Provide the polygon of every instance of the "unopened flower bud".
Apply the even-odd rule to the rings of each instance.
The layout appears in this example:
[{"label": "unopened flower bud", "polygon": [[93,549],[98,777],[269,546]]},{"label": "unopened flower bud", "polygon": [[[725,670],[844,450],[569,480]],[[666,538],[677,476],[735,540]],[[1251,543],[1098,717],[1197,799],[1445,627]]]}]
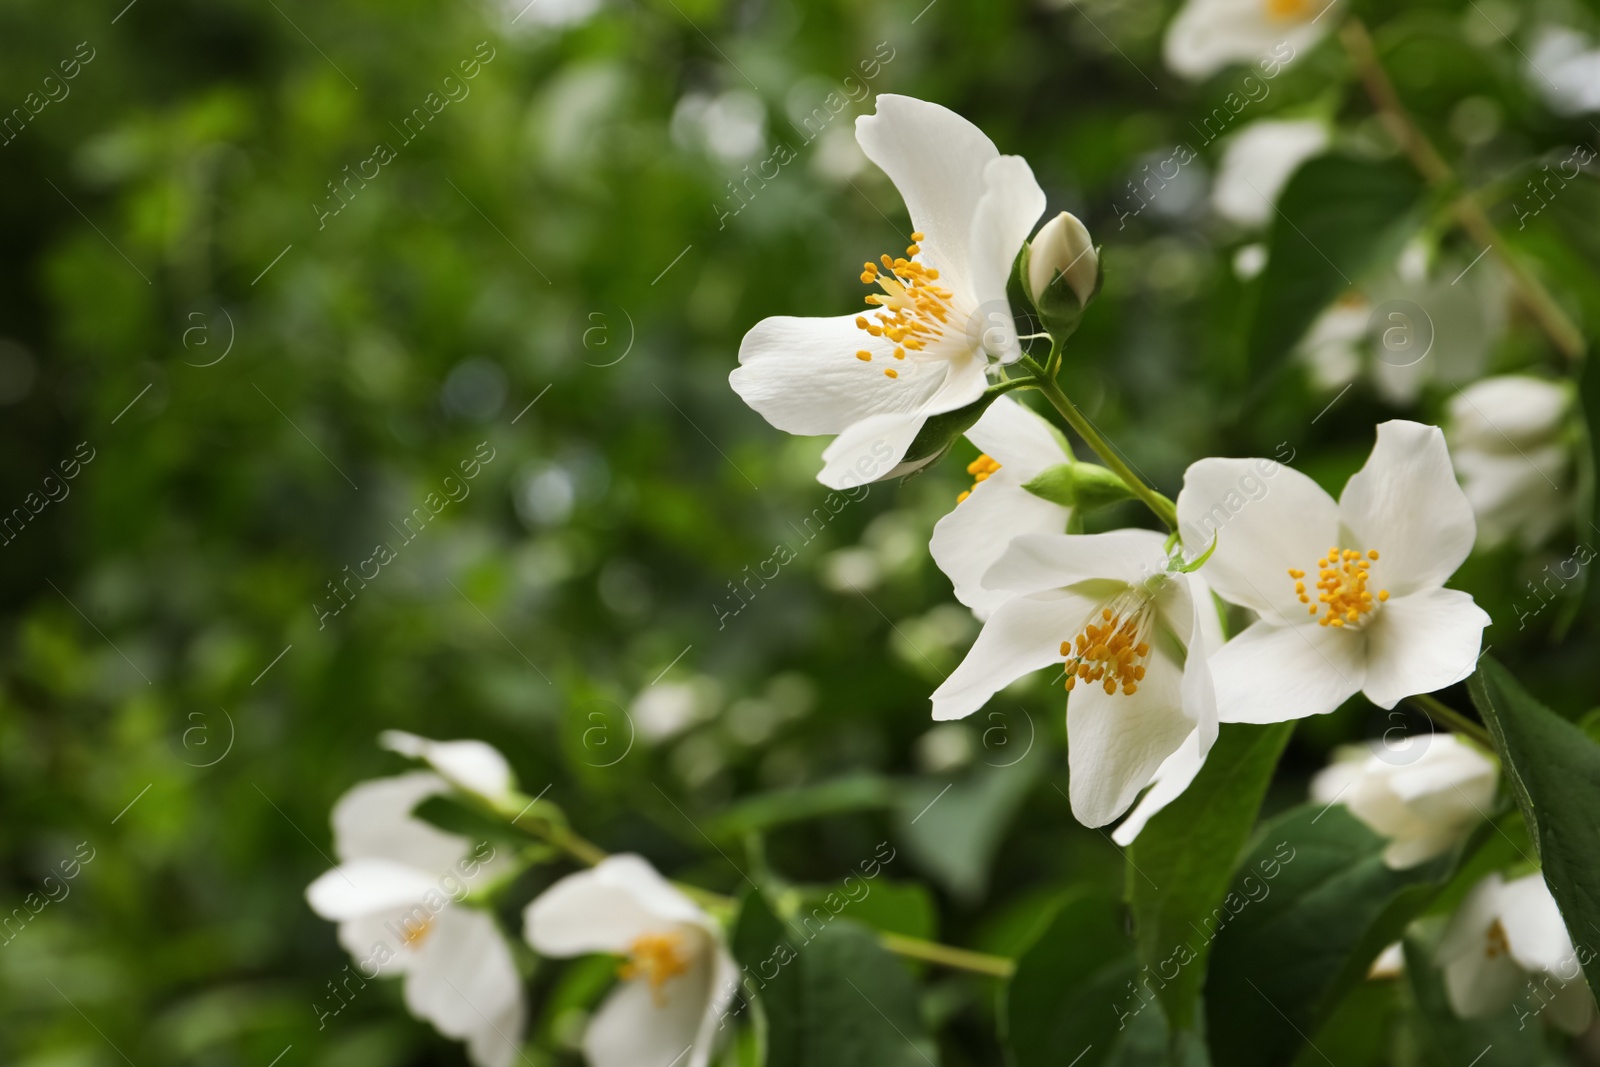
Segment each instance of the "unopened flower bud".
[{"label": "unopened flower bud", "polygon": [[1049,313],[1049,304],[1056,302],[1052,289],[1059,279],[1073,295],[1080,310],[1088,304],[1098,288],[1099,272],[1099,257],[1088,231],[1081,221],[1071,213],[1062,212],[1043,226],[1031,243],[1027,277],[1030,296],[1041,312]]}]

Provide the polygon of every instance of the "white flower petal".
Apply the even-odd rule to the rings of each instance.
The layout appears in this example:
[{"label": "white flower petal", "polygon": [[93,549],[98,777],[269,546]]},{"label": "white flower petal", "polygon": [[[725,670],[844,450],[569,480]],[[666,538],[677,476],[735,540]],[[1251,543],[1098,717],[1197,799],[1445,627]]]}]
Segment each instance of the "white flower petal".
[{"label": "white flower petal", "polygon": [[1065,442],[1050,423],[1018,400],[1001,394],[964,436],[1013,475],[1017,485],[1025,483],[1049,468],[1068,462],[1070,458]]},{"label": "white flower petal", "polygon": [[1435,952],[1435,960],[1442,965],[1461,959],[1482,956],[1489,928],[1499,918],[1504,880],[1498,873],[1493,873],[1478,881],[1458,905],[1449,922]]},{"label": "white flower petal", "polygon": [[1323,151],[1330,141],[1330,132],[1326,124],[1318,120],[1269,120],[1252,122],[1230,138],[1224,151],[1212,190],[1212,206],[1223,217],[1245,226],[1262,227],[1273,218],[1276,200],[1289,179],[1302,163]]},{"label": "white flower petal", "polygon": [[1298,600],[1289,568],[1316,574],[1316,563],[1339,538],[1339,513],[1333,499],[1305,474],[1270,460],[1209,458],[1193,463],[1186,472],[1177,507],[1185,553],[1195,559],[1215,542],[1217,547],[1200,572],[1223,599],[1255,610],[1265,618],[1281,623],[1302,624],[1311,618]]},{"label": "white flower petal", "polygon": [[1037,534],[1015,537],[982,582],[987,589],[1008,592],[1017,595],[1070,586],[1085,581],[1111,581],[1136,586],[1164,573],[1163,536],[1153,531],[1129,528],[1093,535]]},{"label": "white flower petal", "polygon": [[419,770],[396,776],[358,783],[338,799],[331,814],[335,853],[342,862],[366,858],[388,859],[426,872],[444,871],[466,857],[471,847],[464,838],[443,831],[411,815],[414,808],[428,797],[450,793],[449,783],[434,773]]},{"label": "white flower petal", "polygon": [[1210,669],[1210,658],[1222,644],[1218,622],[1209,588],[1196,574],[1173,579],[1158,597],[1164,621],[1186,649],[1181,688],[1183,711],[1197,730],[1202,758],[1216,741],[1219,729],[1215,681]]},{"label": "white flower petal", "polygon": [[840,490],[853,488],[886,478],[894,474],[906,452],[927,420],[922,413],[873,415],[850,426],[837,436],[823,452],[824,467],[817,476],[820,483],[832,489]]},{"label": "white flower petal", "polygon": [[1360,690],[1365,679],[1364,642],[1359,634],[1330,627],[1281,627],[1259,620],[1222,647],[1211,659],[1210,666],[1216,685],[1218,716],[1221,722],[1275,723],[1330,712]]},{"label": "white flower petal", "polygon": [[982,620],[1015,594],[984,588],[983,577],[1007,549],[1010,538],[1016,535],[1058,533],[1065,529],[1071,511],[1024,490],[1008,465],[1002,464],[1001,470],[976,486],[969,495],[935,525],[929,546],[932,557],[953,584],[956,597]]},{"label": "white flower petal", "polygon": [[1064,662],[1058,647],[1079,633],[1097,602],[1066,591],[1051,591],[1009,600],[992,613],[965,659],[932,695],[933,719],[942,720],[962,718],[981,708],[997,691],[1027,673]]},{"label": "white flower petal", "polygon": [[1499,919],[1504,929],[1511,955],[1525,970],[1557,973],[1565,969],[1569,971],[1576,951],[1562,915],[1541,874],[1536,872],[1505,883],[1499,894]]},{"label": "white flower petal", "polygon": [[563,957],[595,952],[626,954],[641,935],[687,924],[710,930],[715,928],[709,917],[685,895],[663,878],[648,862],[631,853],[610,856],[590,870],[577,872],[560,879],[525,908],[525,938],[541,955]]},{"label": "white flower petal", "polygon": [[[1588,1030],[1594,1016],[1595,1002],[1580,972],[1579,976],[1567,979],[1557,986],[1553,995],[1546,1007],[1549,1019],[1556,1027],[1571,1035],[1581,1034]],[[1577,969],[1574,963],[1570,969]]]},{"label": "white flower petal", "polygon": [[697,952],[687,972],[666,982],[659,990],[653,990],[648,982],[636,980],[619,983],[592,1018],[584,1037],[583,1048],[591,1067],[705,1067],[713,1050],[700,1036],[714,993],[715,951]]},{"label": "white flower petal", "polygon": [[1153,783],[1128,816],[1112,834],[1113,842],[1125,847],[1133,842],[1151,818],[1185,791],[1204,765],[1206,753],[1201,750],[1199,730],[1192,730],[1179,747],[1161,765],[1155,773]]},{"label": "white flower petal", "polygon": [[306,888],[308,905],[322,918],[332,921],[343,921],[418,902],[431,890],[438,890],[438,878],[428,872],[384,859],[354,859],[325,872]]},{"label": "white flower petal", "polygon": [[1373,566],[1373,582],[1398,597],[1422,589],[1441,587],[1470,553],[1475,537],[1475,521],[1470,504],[1456,481],[1442,432],[1437,427],[1394,419],[1378,426],[1376,444],[1365,466],[1348,481],[1339,504],[1341,520],[1362,550],[1379,550],[1381,561]]},{"label": "white flower petal", "polygon": [[983,173],[985,192],[980,196],[971,224],[969,272],[985,350],[1005,363],[1012,363],[1022,355],[1007,297],[1007,285],[1016,258],[1045,207],[1046,199],[1026,161],[1019,156],[1002,156],[988,162]]},{"label": "white flower petal", "polygon": [[1517,448],[1540,444],[1559,431],[1574,398],[1568,385],[1526,375],[1506,375],[1483,379],[1463,389],[1448,402],[1450,446],[1515,453]]},{"label": "white flower petal", "polygon": [[415,954],[406,948],[404,924],[408,922],[415,928],[414,899],[406,906],[359,916],[339,923],[337,934],[339,943],[352,957],[351,971],[366,979],[381,976],[390,977],[403,972],[411,963]]},{"label": "white flower petal", "polygon": [[1482,631],[1492,621],[1468,593],[1434,588],[1394,598],[1382,605],[1364,632],[1367,639],[1367,674],[1362,690],[1379,707],[1391,708],[1405,696],[1432,692],[1460,681],[1472,672],[1480,654]]},{"label": "white flower petal", "polygon": [[518,1059],[524,1021],[521,982],[509,949],[491,915],[472,907],[446,906],[435,916],[433,927],[419,941],[405,978],[404,997],[409,1012],[428,1021],[445,1036],[467,1041],[473,1062],[480,1067],[508,1067]]},{"label": "white flower petal", "polygon": [[1515,538],[1526,551],[1539,547],[1573,515],[1573,498],[1568,486],[1571,451],[1564,443],[1541,446],[1530,445],[1518,452],[1504,453],[1463,448],[1453,451],[1453,460],[1463,491],[1469,500],[1477,522],[1479,547],[1492,548]]},{"label": "white flower petal", "polygon": [[503,797],[515,787],[515,778],[505,758],[491,745],[478,740],[436,741],[403,731],[389,730],[379,735],[380,745],[403,755],[424,760],[455,787],[493,800]]},{"label": "white flower petal", "polygon": [[1317,42],[1338,19],[1322,11],[1322,0],[1305,8],[1304,18],[1270,19],[1264,0],[1188,0],[1168,29],[1164,42],[1164,57],[1169,68],[1192,81],[1210,76],[1231,63],[1258,60],[1284,64]]},{"label": "white flower petal", "polygon": [[1081,682],[1068,694],[1067,713],[1070,799],[1075,817],[1089,827],[1107,824],[1127,810],[1165,761],[1180,748],[1196,725],[1182,709],[1182,671],[1177,663],[1157,649],[1146,660],[1147,673],[1132,696],[1119,691],[1108,695],[1099,684]]},{"label": "white flower petal", "polygon": [[1504,1010],[1524,986],[1528,977],[1508,955],[1488,957],[1480,944],[1476,955],[1464,955],[1444,966],[1446,990],[1452,1010],[1463,1019],[1483,1018]]},{"label": "white flower petal", "polygon": [[856,137],[866,156],[889,176],[905,202],[915,231],[924,233],[924,257],[941,271],[941,284],[963,296],[973,294],[970,239],[979,202],[987,190],[984,170],[1000,153],[977,126],[941,105],[888,93],[877,95],[875,113],[857,118]]},{"label": "white flower petal", "polygon": [[[774,427],[797,435],[838,434],[861,420],[877,414],[920,412],[946,383],[937,363],[913,368],[910,360],[898,361],[892,357],[895,345],[884,337],[875,338],[856,326],[856,315],[829,317],[777,316],[763,319],[744,336],[739,351],[740,366],[730,373],[730,384],[735,392]],[[882,372],[888,366],[905,372],[893,380]],[[864,350],[873,354],[871,362],[858,359],[857,353]]]}]

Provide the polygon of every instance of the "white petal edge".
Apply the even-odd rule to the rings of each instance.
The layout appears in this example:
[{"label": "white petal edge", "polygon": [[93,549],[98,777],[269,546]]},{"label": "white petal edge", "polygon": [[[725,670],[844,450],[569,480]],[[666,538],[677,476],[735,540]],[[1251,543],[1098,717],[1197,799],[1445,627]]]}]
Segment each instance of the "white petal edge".
[{"label": "white petal edge", "polygon": [[943,573],[951,579],[956,598],[983,620],[1014,594],[984,588],[983,577],[1007,549],[1010,537],[1017,535],[1059,533],[1065,529],[1071,510],[1038,497],[1022,488],[1005,464],[1000,470],[981,483],[934,526],[929,546],[930,554]]},{"label": "white petal edge", "polygon": [[564,957],[594,952],[626,954],[635,940],[644,934],[684,923],[712,930],[712,920],[684,894],[675,888],[642,858],[631,854],[612,855],[590,870],[577,872],[557,881],[526,907],[524,915],[526,939],[534,949],[545,956]]},{"label": "white petal edge", "polygon": [[1364,630],[1367,641],[1367,674],[1362,690],[1378,707],[1391,708],[1406,696],[1433,692],[1465,679],[1475,669],[1480,653],[1483,629],[1492,621],[1468,593],[1447,589],[1429,589],[1390,599],[1378,609],[1377,616]]},{"label": "white petal edge", "polygon": [[991,615],[968,654],[945,682],[931,696],[934,720],[960,719],[980,709],[996,692],[1029,672],[1063,663],[1058,646],[1080,632],[1096,602],[1066,591],[1054,591],[1008,600]]},{"label": "white petal edge", "polygon": [[491,799],[501,798],[515,788],[515,778],[504,756],[490,744],[476,740],[436,741],[403,731],[389,730],[379,734],[380,746],[409,757],[423,759],[438,773],[460,789]]},{"label": "white petal edge", "polygon": [[1367,673],[1361,636],[1328,627],[1281,627],[1259,620],[1223,646],[1211,659],[1210,666],[1216,687],[1218,715],[1220,722],[1275,723],[1331,712],[1361,689]]},{"label": "white petal edge", "polygon": [[1443,433],[1436,427],[1400,419],[1378,425],[1376,442],[1367,463],[1347,482],[1339,503],[1341,521],[1363,550],[1379,550],[1381,560],[1372,567],[1373,583],[1398,596],[1443,585],[1470,553],[1476,536],[1476,524],[1471,505],[1456,480]]}]

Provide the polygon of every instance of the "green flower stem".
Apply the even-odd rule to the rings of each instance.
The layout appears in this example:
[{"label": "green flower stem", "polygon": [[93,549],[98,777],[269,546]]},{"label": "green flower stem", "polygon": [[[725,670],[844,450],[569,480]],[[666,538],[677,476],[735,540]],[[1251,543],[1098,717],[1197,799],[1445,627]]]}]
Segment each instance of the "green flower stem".
[{"label": "green flower stem", "polygon": [[1114,472],[1147,507],[1172,530],[1176,530],[1178,526],[1175,504],[1157,492],[1134,473],[1045,370],[1029,357],[1024,357],[1021,362],[1035,378],[1034,384],[1051,403],[1062,417],[1083,439],[1110,470]]},{"label": "green flower stem", "polygon": [[1408,698],[1412,704],[1432,719],[1442,721],[1458,733],[1468,737],[1490,751],[1496,751],[1489,733],[1485,726],[1469,718],[1447,705],[1431,694],[1419,694]]},{"label": "green flower stem", "polygon": [[[899,934],[879,933],[879,944],[893,954],[951,968],[998,978],[1010,977],[1016,967],[1011,960]],[[514,802],[527,802],[518,794],[514,794],[502,803],[486,805],[489,810],[512,825],[542,839],[587,866],[594,866],[608,857],[608,853],[550,817],[519,816],[527,807],[517,808]],[[695,886],[674,882],[682,892],[709,910],[731,915],[736,903],[733,898]]]},{"label": "green flower stem", "polygon": [[1007,958],[971,951],[894,933],[880,933],[879,943],[890,952],[909,958],[998,978],[1009,978],[1015,971],[1015,962]]},{"label": "green flower stem", "polygon": [[1471,193],[1460,193],[1461,186],[1452,169],[1407,112],[1389,76],[1379,60],[1370,33],[1358,17],[1350,17],[1341,29],[1340,37],[1355,70],[1385,126],[1416,169],[1431,186],[1451,197],[1449,208],[1457,223],[1478,244],[1493,251],[1508,273],[1520,302],[1558,351],[1574,362],[1584,357],[1585,345],[1583,335],[1552,295],[1508,247],[1478,200]]}]

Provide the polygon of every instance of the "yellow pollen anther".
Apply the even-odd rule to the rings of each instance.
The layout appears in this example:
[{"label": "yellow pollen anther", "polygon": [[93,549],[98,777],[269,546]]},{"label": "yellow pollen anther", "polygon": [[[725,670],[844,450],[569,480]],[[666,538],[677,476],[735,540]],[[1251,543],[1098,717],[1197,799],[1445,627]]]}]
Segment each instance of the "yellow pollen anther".
[{"label": "yellow pollen anther", "polygon": [[872,357],[871,353],[866,350],[859,350],[856,354],[856,359],[864,361],[870,361]]},{"label": "yellow pollen anther", "polygon": [[629,958],[619,966],[618,976],[626,981],[644,978],[648,982],[657,1005],[664,1003],[662,989],[672,979],[689,971],[689,960],[683,950],[683,936],[674,932],[663,934],[645,934],[631,944]]},{"label": "yellow pollen anther", "polygon": [[1265,0],[1265,8],[1269,19],[1282,22],[1303,20],[1314,12],[1313,0]]},{"label": "yellow pollen anther", "polygon": [[[905,359],[905,351],[923,351],[931,343],[941,338],[952,317],[952,292],[935,284],[939,277],[937,270],[911,258],[892,258],[884,253],[876,263],[865,262],[860,278],[864,284],[879,286],[883,292],[867,295],[865,303],[877,309],[871,316],[857,316],[856,326],[875,337],[886,336],[896,344],[895,359]],[[921,235],[916,233],[906,251],[907,257],[915,257],[921,253]]]},{"label": "yellow pollen anther", "polygon": [[1485,956],[1490,959],[1509,954],[1510,948],[1506,932],[1500,920],[1496,918],[1487,931],[1486,938]]},{"label": "yellow pollen anther", "polygon": [[921,242],[925,240],[925,233],[918,231],[910,234],[912,242]]},{"label": "yellow pollen anther", "polygon": [[1146,674],[1144,662],[1150,651],[1149,643],[1142,639],[1148,632],[1151,624],[1146,600],[1136,595],[1124,594],[1102,608],[1073,640],[1060,642],[1060,653],[1066,660],[1066,689],[1072,692],[1077,681],[1099,684],[1107,695],[1115,694],[1120,688],[1124,695],[1133,695]]},{"label": "yellow pollen anther", "polygon": [[433,919],[430,917],[414,927],[408,922],[402,922],[404,933],[403,941],[406,947],[415,949],[427,938],[434,926]]},{"label": "yellow pollen anther", "polygon": [[[978,458],[968,464],[966,469],[968,474],[974,477],[973,489],[1001,469],[1001,465],[986,454],[981,454]],[[958,504],[962,501],[973,491],[969,489],[958,498]],[[1067,654],[1064,650],[1063,655]]]},{"label": "yellow pollen anther", "polygon": [[888,368],[884,370],[884,375],[892,379],[898,377],[898,372],[892,368]]},{"label": "yellow pollen anther", "polygon": [[[1319,615],[1319,605],[1326,605],[1326,610],[1319,621],[1320,625],[1338,628],[1361,625],[1376,606],[1372,592],[1368,590],[1371,562],[1379,557],[1377,552],[1331,547],[1324,558],[1318,560],[1318,572],[1315,587],[1317,594],[1313,604],[1302,579],[1304,572],[1291,568],[1287,572],[1295,584],[1294,592],[1300,603],[1308,605],[1308,615]],[[1387,590],[1379,590],[1375,601],[1382,602],[1388,599]]]}]

